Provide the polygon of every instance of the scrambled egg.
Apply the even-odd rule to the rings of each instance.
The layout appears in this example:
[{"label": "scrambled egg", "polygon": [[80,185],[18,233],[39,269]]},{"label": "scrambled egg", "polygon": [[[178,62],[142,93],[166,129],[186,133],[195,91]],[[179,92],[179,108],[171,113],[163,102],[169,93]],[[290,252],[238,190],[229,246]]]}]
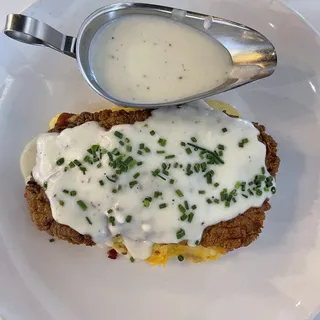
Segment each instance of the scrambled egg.
[{"label": "scrambled egg", "polygon": [[[199,245],[194,247],[183,244],[153,244],[152,253],[150,257],[145,260],[153,266],[160,265],[165,266],[167,262],[170,258],[182,256],[185,259],[194,263],[205,262],[218,259],[222,255],[226,253],[224,248],[211,247],[207,248]],[[216,100],[207,100],[206,103],[211,107],[217,110],[225,111],[230,115],[239,117],[238,111],[230,105]],[[113,238],[113,248],[120,254],[130,256],[121,236],[119,235]],[[52,129],[59,118],[60,114],[58,114],[52,118],[49,124],[49,129]],[[116,111],[124,108],[115,105],[111,107],[112,111]],[[132,108],[126,108],[125,111],[129,112],[137,109]]]}]

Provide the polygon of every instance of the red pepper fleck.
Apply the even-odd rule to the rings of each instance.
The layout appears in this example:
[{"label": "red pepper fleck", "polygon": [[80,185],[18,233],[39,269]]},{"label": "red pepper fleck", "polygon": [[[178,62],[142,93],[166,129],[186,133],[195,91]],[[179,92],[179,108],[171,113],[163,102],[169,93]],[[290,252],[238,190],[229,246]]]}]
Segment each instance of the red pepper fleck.
[{"label": "red pepper fleck", "polygon": [[113,260],[117,259],[117,253],[115,249],[112,249],[108,251],[108,258],[112,259]]}]

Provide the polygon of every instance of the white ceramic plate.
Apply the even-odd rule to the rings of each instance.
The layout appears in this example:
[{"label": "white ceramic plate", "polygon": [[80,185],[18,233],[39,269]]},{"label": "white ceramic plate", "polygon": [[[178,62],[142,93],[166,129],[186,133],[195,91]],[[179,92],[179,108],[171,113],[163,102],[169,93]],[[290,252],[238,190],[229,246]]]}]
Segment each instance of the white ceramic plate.
[{"label": "white ceramic plate", "polygon": [[[26,142],[38,133],[46,130],[49,119],[60,111],[92,110],[101,99],[92,92],[81,77],[74,60],[44,48],[31,47],[0,36],[0,268],[0,314],[5,320],[96,319],[209,320],[213,319],[292,320],[312,319],[319,309],[320,277],[320,209],[319,183],[320,161],[320,97],[319,93],[320,67],[320,49],[319,38],[302,20],[277,1],[267,0],[184,1],[164,0],[160,3],[224,17],[246,24],[265,34],[275,45],[278,53],[279,65],[274,76],[220,96],[221,100],[235,105],[244,117],[264,123],[279,144],[279,154],[282,161],[278,179],[277,194],[272,200],[272,209],[268,214],[263,233],[251,246],[227,255],[216,262],[197,265],[191,265],[172,262],[165,268],[151,268],[143,263],[131,264],[123,260],[110,261],[101,249],[70,245],[62,241],[49,243],[47,235],[36,230],[31,222],[23,197],[24,183],[19,171],[19,156]],[[49,1],[43,0],[26,9],[26,13],[44,21],[74,36],[83,19],[93,10],[110,2],[106,0],[61,0]]]}]

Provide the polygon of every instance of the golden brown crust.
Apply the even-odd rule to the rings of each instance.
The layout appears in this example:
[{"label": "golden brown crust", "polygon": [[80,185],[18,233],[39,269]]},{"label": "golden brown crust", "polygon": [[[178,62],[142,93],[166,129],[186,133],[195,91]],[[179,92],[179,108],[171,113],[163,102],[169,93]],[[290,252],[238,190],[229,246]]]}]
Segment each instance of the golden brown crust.
[{"label": "golden brown crust", "polygon": [[52,215],[49,201],[47,197],[43,188],[33,181],[29,181],[25,189],[25,193],[24,195],[27,200],[28,207],[31,215],[32,220],[37,228],[42,231],[46,231],[50,235],[69,242],[75,244],[84,244],[90,246],[95,245],[90,236],[86,235],[82,235],[68,226],[60,224],[53,219]]},{"label": "golden brown crust", "polygon": [[[267,199],[260,208],[251,208],[235,218],[206,228],[203,233],[201,244],[206,247],[218,247],[226,249],[228,251],[248,245],[257,238],[263,228],[263,224],[265,217],[265,211],[269,210],[271,207]],[[90,246],[95,244],[89,235],[84,236],[67,226],[59,224],[53,219],[49,202],[42,187],[38,185],[33,181],[29,181],[25,190],[25,194],[32,219],[37,228],[47,232],[51,235],[74,244],[84,244]],[[60,132],[65,129],[77,126],[89,121],[96,121],[108,131],[113,125],[122,124],[132,124],[138,121],[145,121],[151,114],[151,110],[139,110],[128,112],[122,110],[116,111],[104,110],[99,112],[93,113],[84,112],[79,115],[64,113],[60,115],[54,128],[50,132]],[[266,166],[271,175],[275,176],[279,168],[280,160],[277,154],[277,144],[272,137],[265,133],[265,126],[254,123],[255,127],[260,131],[259,140],[266,145]]]}]

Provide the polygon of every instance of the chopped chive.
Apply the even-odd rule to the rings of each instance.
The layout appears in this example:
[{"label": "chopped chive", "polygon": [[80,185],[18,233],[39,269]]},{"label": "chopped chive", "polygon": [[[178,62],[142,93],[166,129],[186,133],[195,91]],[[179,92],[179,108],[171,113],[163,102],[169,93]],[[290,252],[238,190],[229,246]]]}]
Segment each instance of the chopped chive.
[{"label": "chopped chive", "polygon": [[201,194],[205,194],[206,193],[205,190],[199,190],[198,193]]},{"label": "chopped chive", "polygon": [[155,152],[157,152],[157,154],[164,154],[165,152],[165,150],[159,150]]},{"label": "chopped chive", "polygon": [[150,205],[150,201],[146,199],[145,199],[142,201],[144,205],[144,207],[149,207]]},{"label": "chopped chive", "polygon": [[219,185],[219,183],[214,183],[214,187],[216,187],[216,189]]},{"label": "chopped chive", "polygon": [[268,187],[264,187],[264,191],[267,192],[269,192],[270,189]]},{"label": "chopped chive", "polygon": [[188,216],[188,222],[191,223],[193,219],[194,215],[195,214],[191,212]]},{"label": "chopped chive", "polygon": [[127,215],[126,220],[127,223],[130,223],[132,220],[132,216],[131,215]]},{"label": "chopped chive", "polygon": [[115,217],[111,216],[109,217],[109,221],[113,227],[114,225],[115,227]]},{"label": "chopped chive", "polygon": [[44,182],[43,186],[44,190],[46,190],[48,186],[48,182],[46,182],[48,181]]},{"label": "chopped chive", "polygon": [[219,204],[220,203],[219,199],[214,199],[214,203]]},{"label": "chopped chive", "polygon": [[184,213],[180,216],[180,220],[183,221],[185,221],[188,217],[188,215]]},{"label": "chopped chive", "polygon": [[154,193],[154,198],[157,198],[161,196],[162,194],[162,192],[156,191]]},{"label": "chopped chive", "polygon": [[130,182],[129,183],[130,188],[132,188],[137,184],[139,183],[136,181],[132,181]]},{"label": "chopped chive", "polygon": [[224,132],[224,133],[228,131],[228,129],[226,128],[222,128],[222,132]]},{"label": "chopped chive", "polygon": [[189,211],[189,206],[188,201],[184,201],[184,205],[187,211],[188,209]]},{"label": "chopped chive", "polygon": [[177,231],[176,235],[177,239],[180,239],[184,237],[185,235],[185,231],[181,228]]},{"label": "chopped chive", "polygon": [[202,165],[201,166],[202,172],[206,172],[205,171],[207,167],[207,164],[204,162],[200,164]]},{"label": "chopped chive", "polygon": [[185,195],[181,192],[182,191],[178,189],[178,190],[175,191],[176,193],[179,197],[183,197]]},{"label": "chopped chive", "polygon": [[196,205],[192,205],[191,209],[192,208],[194,210],[198,207]]},{"label": "chopped chive", "polygon": [[225,207],[230,207],[230,202],[226,201],[225,203]]},{"label": "chopped chive", "polygon": [[180,145],[182,146],[186,146],[186,143],[185,142],[181,142]]},{"label": "chopped chive", "polygon": [[59,202],[60,206],[64,206],[65,202],[61,200]]},{"label": "chopped chive", "polygon": [[246,138],[242,140],[243,144],[245,144],[249,142],[248,138]]},{"label": "chopped chive", "polygon": [[137,162],[137,166],[141,166],[143,163],[144,162],[141,161]]},{"label": "chopped chive", "polygon": [[244,144],[241,142],[239,142],[238,145],[241,149],[242,148],[244,147]]},{"label": "chopped chive", "polygon": [[91,226],[92,224],[91,220],[87,217],[86,218],[87,221]]},{"label": "chopped chive", "polygon": [[146,153],[150,153],[152,151],[147,147],[145,147],[144,150]]},{"label": "chopped chive", "polygon": [[117,189],[112,189],[112,193],[117,193]]},{"label": "chopped chive", "polygon": [[180,262],[184,261],[184,256],[180,255],[178,255],[178,259]]},{"label": "chopped chive", "polygon": [[194,170],[198,173],[200,172],[200,164],[196,163],[194,166]]},{"label": "chopped chive", "polygon": [[64,158],[61,158],[57,160],[56,163],[59,167],[60,166],[65,162]]},{"label": "chopped chive", "polygon": [[73,196],[71,197],[76,196],[77,192],[75,190],[71,190],[73,191],[70,191],[70,196]]},{"label": "chopped chive", "polygon": [[140,150],[139,150],[136,152],[140,155],[142,155],[144,153]]},{"label": "chopped chive", "polygon": [[155,131],[153,130],[151,130],[150,133],[151,136],[154,136],[155,135]]},{"label": "chopped chive", "polygon": [[100,187],[101,186],[105,185],[104,184],[104,181],[103,180],[99,180]]},{"label": "chopped chive", "polygon": [[186,148],[185,150],[187,154],[191,154],[192,152],[191,148],[187,147],[189,148]]},{"label": "chopped chive", "polygon": [[82,200],[78,200],[77,203],[83,211],[86,211],[87,210],[87,206],[86,205]]},{"label": "chopped chive", "polygon": [[219,156],[216,151],[213,152],[209,150],[194,144],[190,143],[188,143],[188,145],[201,150],[207,152],[205,153],[209,153],[214,159],[216,161],[221,164],[224,164],[224,162]]},{"label": "chopped chive", "polygon": [[261,170],[262,174],[265,174],[265,168],[263,167],[261,167]]},{"label": "chopped chive", "polygon": [[248,198],[248,196],[244,194],[241,195],[245,198]]},{"label": "chopped chive", "polygon": [[74,162],[71,161],[69,164],[70,169],[71,168],[74,168],[75,166]]},{"label": "chopped chive", "polygon": [[196,239],[195,244],[197,247],[200,243],[200,241],[198,240],[197,241]]},{"label": "chopped chive", "polygon": [[132,176],[134,177],[132,178],[137,179],[140,175],[140,173],[138,172]]},{"label": "chopped chive", "polygon": [[163,170],[162,173],[167,176],[169,175],[169,172],[167,170]]},{"label": "chopped chive", "polygon": [[65,189],[63,189],[63,193],[68,194],[69,194],[69,190]]},{"label": "chopped chive", "polygon": [[129,143],[130,141],[130,139],[126,137],[125,140],[126,143]]},{"label": "chopped chive", "polygon": [[218,149],[221,150],[225,150],[225,146],[220,144],[218,144]]},{"label": "chopped chive", "polygon": [[76,159],[72,162],[77,166],[80,167],[81,166],[81,162]]},{"label": "chopped chive", "polygon": [[80,172],[81,170],[84,175],[85,175],[87,170],[87,168],[82,166],[80,168],[79,166]]},{"label": "chopped chive", "polygon": [[144,149],[145,147],[144,143],[140,143],[139,145],[139,149]]},{"label": "chopped chive", "polygon": [[125,143],[123,141],[119,141],[119,144],[122,146],[124,146]]},{"label": "chopped chive", "polygon": [[191,137],[191,141],[193,142],[197,142],[197,139],[195,137]]},{"label": "chopped chive", "polygon": [[168,155],[164,157],[166,158],[164,159],[170,159],[175,158],[175,155]]},{"label": "chopped chive", "polygon": [[159,208],[162,209],[167,207],[167,204],[165,203],[163,203],[159,205]]},{"label": "chopped chive", "polygon": [[126,147],[126,151],[129,152],[133,151],[132,150],[132,146],[131,145],[127,145]]},{"label": "chopped chive", "polygon": [[219,157],[222,157],[223,155],[223,151],[219,151],[218,153]]},{"label": "chopped chive", "polygon": [[207,184],[211,184],[212,182],[212,176],[210,175],[209,174],[206,178]]},{"label": "chopped chive", "polygon": [[212,203],[212,200],[209,198],[207,198],[206,201],[209,205],[210,204]]},{"label": "chopped chive", "polygon": [[97,168],[101,168],[102,167],[102,163],[101,162],[97,164]]},{"label": "chopped chive", "polygon": [[180,204],[179,203],[178,208],[180,211],[180,212],[184,214],[186,211],[187,210],[183,207],[184,206]]},{"label": "chopped chive", "polygon": [[262,191],[259,189],[256,190],[256,195],[261,196],[262,195]]},{"label": "chopped chive", "polygon": [[117,175],[113,175],[112,178],[111,178],[107,176],[106,177],[109,181],[115,183],[117,180]]},{"label": "chopped chive", "polygon": [[277,188],[273,187],[271,189],[272,194],[275,194],[276,193],[276,189]]},{"label": "chopped chive", "polygon": [[93,153],[96,153],[100,148],[100,146],[98,145],[92,145],[91,149]]},{"label": "chopped chive", "polygon": [[115,147],[112,151],[112,154],[117,156],[118,155],[120,154],[119,150],[116,148]]},{"label": "chopped chive", "polygon": [[115,131],[114,134],[117,138],[122,139],[123,138],[123,134],[121,132],[117,131]]},{"label": "chopped chive", "polygon": [[169,183],[172,184],[174,184],[174,179],[170,179]]},{"label": "chopped chive", "polygon": [[68,171],[69,168],[68,167],[64,167],[64,172]]},{"label": "chopped chive", "polygon": [[161,137],[158,141],[158,142],[163,148],[166,144],[167,140],[162,138]]},{"label": "chopped chive", "polygon": [[133,263],[135,262],[135,259],[132,257],[130,257],[130,262]]},{"label": "chopped chive", "polygon": [[110,214],[113,212],[112,208],[111,210],[110,208],[107,212]]},{"label": "chopped chive", "polygon": [[152,174],[153,176],[157,176],[160,172],[160,169],[157,169],[153,171]]}]

